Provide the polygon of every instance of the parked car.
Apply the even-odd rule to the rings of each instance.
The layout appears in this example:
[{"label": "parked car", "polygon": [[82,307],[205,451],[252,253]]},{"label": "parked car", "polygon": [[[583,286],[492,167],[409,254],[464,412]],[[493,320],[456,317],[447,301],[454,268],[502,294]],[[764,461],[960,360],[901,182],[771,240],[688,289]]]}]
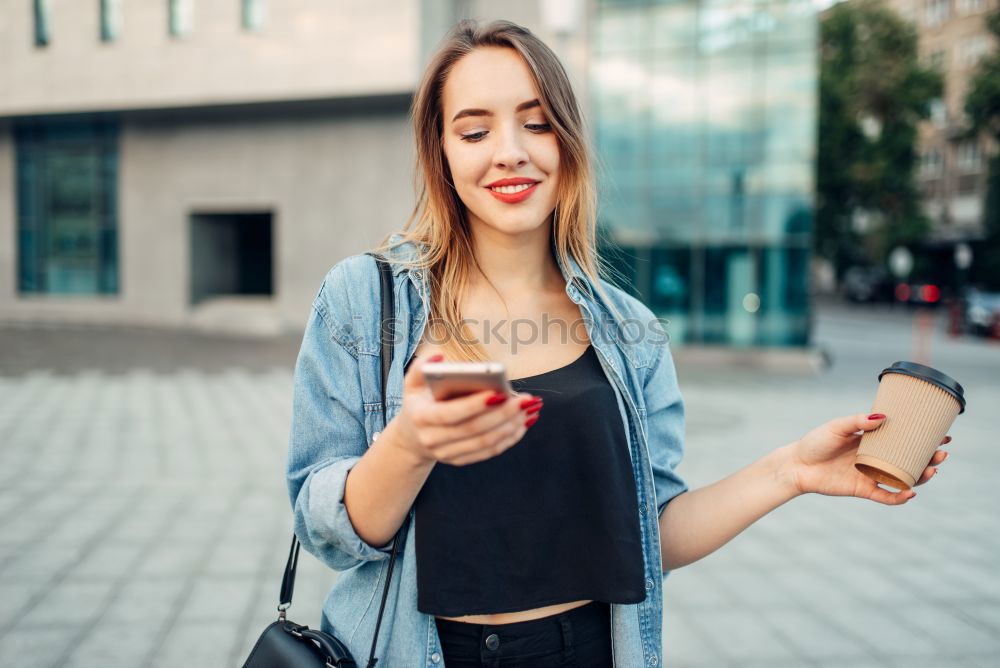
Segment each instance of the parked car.
[{"label": "parked car", "polygon": [[1000,293],[985,292],[971,287],[966,293],[963,316],[964,329],[970,333],[981,336],[1000,336]]},{"label": "parked car", "polygon": [[941,301],[942,295],[940,287],[934,283],[920,282],[906,283],[908,282],[899,282],[895,284],[894,290],[895,300],[899,302],[913,305],[934,306],[938,305]]},{"label": "parked car", "polygon": [[853,266],[846,270],[842,283],[842,291],[844,298],[851,302],[860,303],[889,302],[893,300],[893,284],[887,271],[880,267]]}]

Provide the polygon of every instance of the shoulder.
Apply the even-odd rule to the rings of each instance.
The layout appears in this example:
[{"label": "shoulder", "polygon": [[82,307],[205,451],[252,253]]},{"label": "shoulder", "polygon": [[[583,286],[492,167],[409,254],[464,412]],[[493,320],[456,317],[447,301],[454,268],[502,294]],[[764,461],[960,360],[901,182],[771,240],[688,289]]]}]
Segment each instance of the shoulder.
[{"label": "shoulder", "polygon": [[[603,303],[602,316],[607,319],[609,334],[635,369],[647,369],[655,365],[669,344],[669,336],[666,329],[666,319],[657,316],[642,300],[601,277],[600,287],[607,297],[607,303]],[[604,301],[604,296],[595,293],[594,300]]]},{"label": "shoulder", "polygon": [[356,349],[360,334],[359,327],[364,327],[366,318],[370,318],[373,304],[377,304],[380,297],[377,284],[377,270],[374,257],[366,252],[345,257],[332,266],[325,275],[311,306],[323,320],[334,339],[350,349]]},{"label": "shoulder", "polygon": [[600,287],[607,293],[610,298],[612,303],[624,317],[643,318],[652,319],[656,317],[650,308],[639,299],[626,291],[603,278],[600,278]]}]

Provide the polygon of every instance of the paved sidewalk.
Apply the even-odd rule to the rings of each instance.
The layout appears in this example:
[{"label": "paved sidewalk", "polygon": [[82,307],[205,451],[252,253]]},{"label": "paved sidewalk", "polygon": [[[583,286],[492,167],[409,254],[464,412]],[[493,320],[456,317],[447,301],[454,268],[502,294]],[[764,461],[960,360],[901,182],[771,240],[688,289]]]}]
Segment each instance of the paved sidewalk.
[{"label": "paved sidewalk", "polygon": [[[290,537],[290,510],[283,477],[295,344],[219,344],[184,335],[177,346],[158,334],[145,344],[157,354],[144,355],[143,333],[132,332],[126,350],[112,331],[74,330],[44,334],[0,329],[0,601],[0,666],[84,668],[240,666],[260,630],[273,619],[279,579]],[[1000,660],[1000,502],[989,481],[1000,467],[995,406],[1000,406],[1000,350],[984,342],[935,340],[935,365],[956,375],[967,389],[969,408],[952,429],[951,459],[911,503],[898,509],[856,499],[804,496],[778,509],[710,556],[670,575],[665,593],[665,665],[675,668],[758,667],[997,666]],[[694,488],[711,484],[829,418],[869,408],[878,367],[908,357],[907,322],[864,311],[842,311],[821,317],[816,338],[834,353],[835,368],[809,379],[735,371],[724,376],[684,368],[680,381],[687,408],[687,454],[680,470]],[[292,618],[317,627],[322,600],[335,575],[303,552]],[[224,352],[227,347],[244,345],[244,357]],[[32,365],[15,362],[33,351]]]}]

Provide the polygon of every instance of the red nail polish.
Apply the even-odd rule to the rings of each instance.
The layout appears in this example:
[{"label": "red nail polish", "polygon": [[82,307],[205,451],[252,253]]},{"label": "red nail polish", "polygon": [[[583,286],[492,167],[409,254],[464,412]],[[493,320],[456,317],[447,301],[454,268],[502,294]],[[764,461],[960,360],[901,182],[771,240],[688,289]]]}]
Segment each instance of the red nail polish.
[{"label": "red nail polish", "polygon": [[485,402],[487,406],[492,406],[497,405],[503,403],[507,400],[507,395],[498,393],[491,396],[487,398]]},{"label": "red nail polish", "polygon": [[525,421],[525,427],[529,427],[533,425],[538,419],[539,416],[535,416]]},{"label": "red nail polish", "polygon": [[531,416],[536,414],[540,411],[541,407],[541,405],[536,405],[538,406],[529,407],[526,411],[526,415]]},{"label": "red nail polish", "polygon": [[439,362],[444,360],[444,355],[442,354],[437,354],[427,359],[429,360],[426,361],[431,362]]},{"label": "red nail polish", "polygon": [[543,402],[542,398],[534,397],[527,399],[523,399],[520,404],[520,406],[522,409],[535,406],[541,406]]},{"label": "red nail polish", "polygon": [[870,415],[869,415],[867,419],[872,420],[878,420],[885,419],[886,415],[879,413],[874,413]]}]

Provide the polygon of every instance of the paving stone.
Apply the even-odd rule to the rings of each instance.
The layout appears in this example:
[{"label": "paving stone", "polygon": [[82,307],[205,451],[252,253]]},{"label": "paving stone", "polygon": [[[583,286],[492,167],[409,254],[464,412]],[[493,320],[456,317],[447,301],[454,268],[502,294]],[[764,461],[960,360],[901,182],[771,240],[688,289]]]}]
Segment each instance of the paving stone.
[{"label": "paving stone", "polygon": [[772,627],[756,611],[719,611],[709,612],[690,612],[689,620],[705,634],[717,639],[720,652],[731,661],[738,662],[757,660],[764,661],[782,661],[791,662],[802,659],[798,652]]},{"label": "paving stone", "polygon": [[68,648],[69,641],[78,630],[76,627],[68,626],[41,628],[17,628],[10,631],[0,638],[0,666],[33,668],[41,666],[53,666]]},{"label": "paving stone", "polygon": [[[292,368],[300,337],[289,339],[282,367],[255,362],[278,356],[265,352],[237,368],[191,352],[169,336],[157,335],[155,347],[174,341],[154,368],[143,360],[141,334],[122,337],[47,333],[52,369],[7,371],[12,363],[0,355],[0,564],[0,666],[47,666],[147,668],[152,665],[239,666],[262,629],[272,621],[291,528],[291,511],[283,474],[291,406]],[[716,552],[671,574],[664,591],[665,666],[695,668],[994,667],[1000,649],[1000,503],[985,472],[1000,468],[993,415],[980,407],[1000,404],[1000,348],[935,338],[933,364],[959,377],[970,395],[970,409],[954,424],[952,455],[937,479],[918,489],[918,498],[902,507],[817,495],[801,496],[762,518]],[[814,378],[790,378],[744,370],[682,369],[679,375],[687,409],[686,454],[679,471],[693,489],[714,483],[832,417],[869,408],[877,370],[909,353],[886,342],[909,341],[909,321],[897,315],[827,308],[818,312],[817,340],[829,347],[836,364]],[[337,574],[303,552],[292,619],[318,628],[323,601]],[[203,622],[225,616],[218,642],[204,643]],[[80,359],[80,351],[106,347],[115,340],[114,354],[94,353],[108,368]],[[865,346],[854,346],[857,331],[871,332]],[[38,336],[13,344],[37,346]]]}]

